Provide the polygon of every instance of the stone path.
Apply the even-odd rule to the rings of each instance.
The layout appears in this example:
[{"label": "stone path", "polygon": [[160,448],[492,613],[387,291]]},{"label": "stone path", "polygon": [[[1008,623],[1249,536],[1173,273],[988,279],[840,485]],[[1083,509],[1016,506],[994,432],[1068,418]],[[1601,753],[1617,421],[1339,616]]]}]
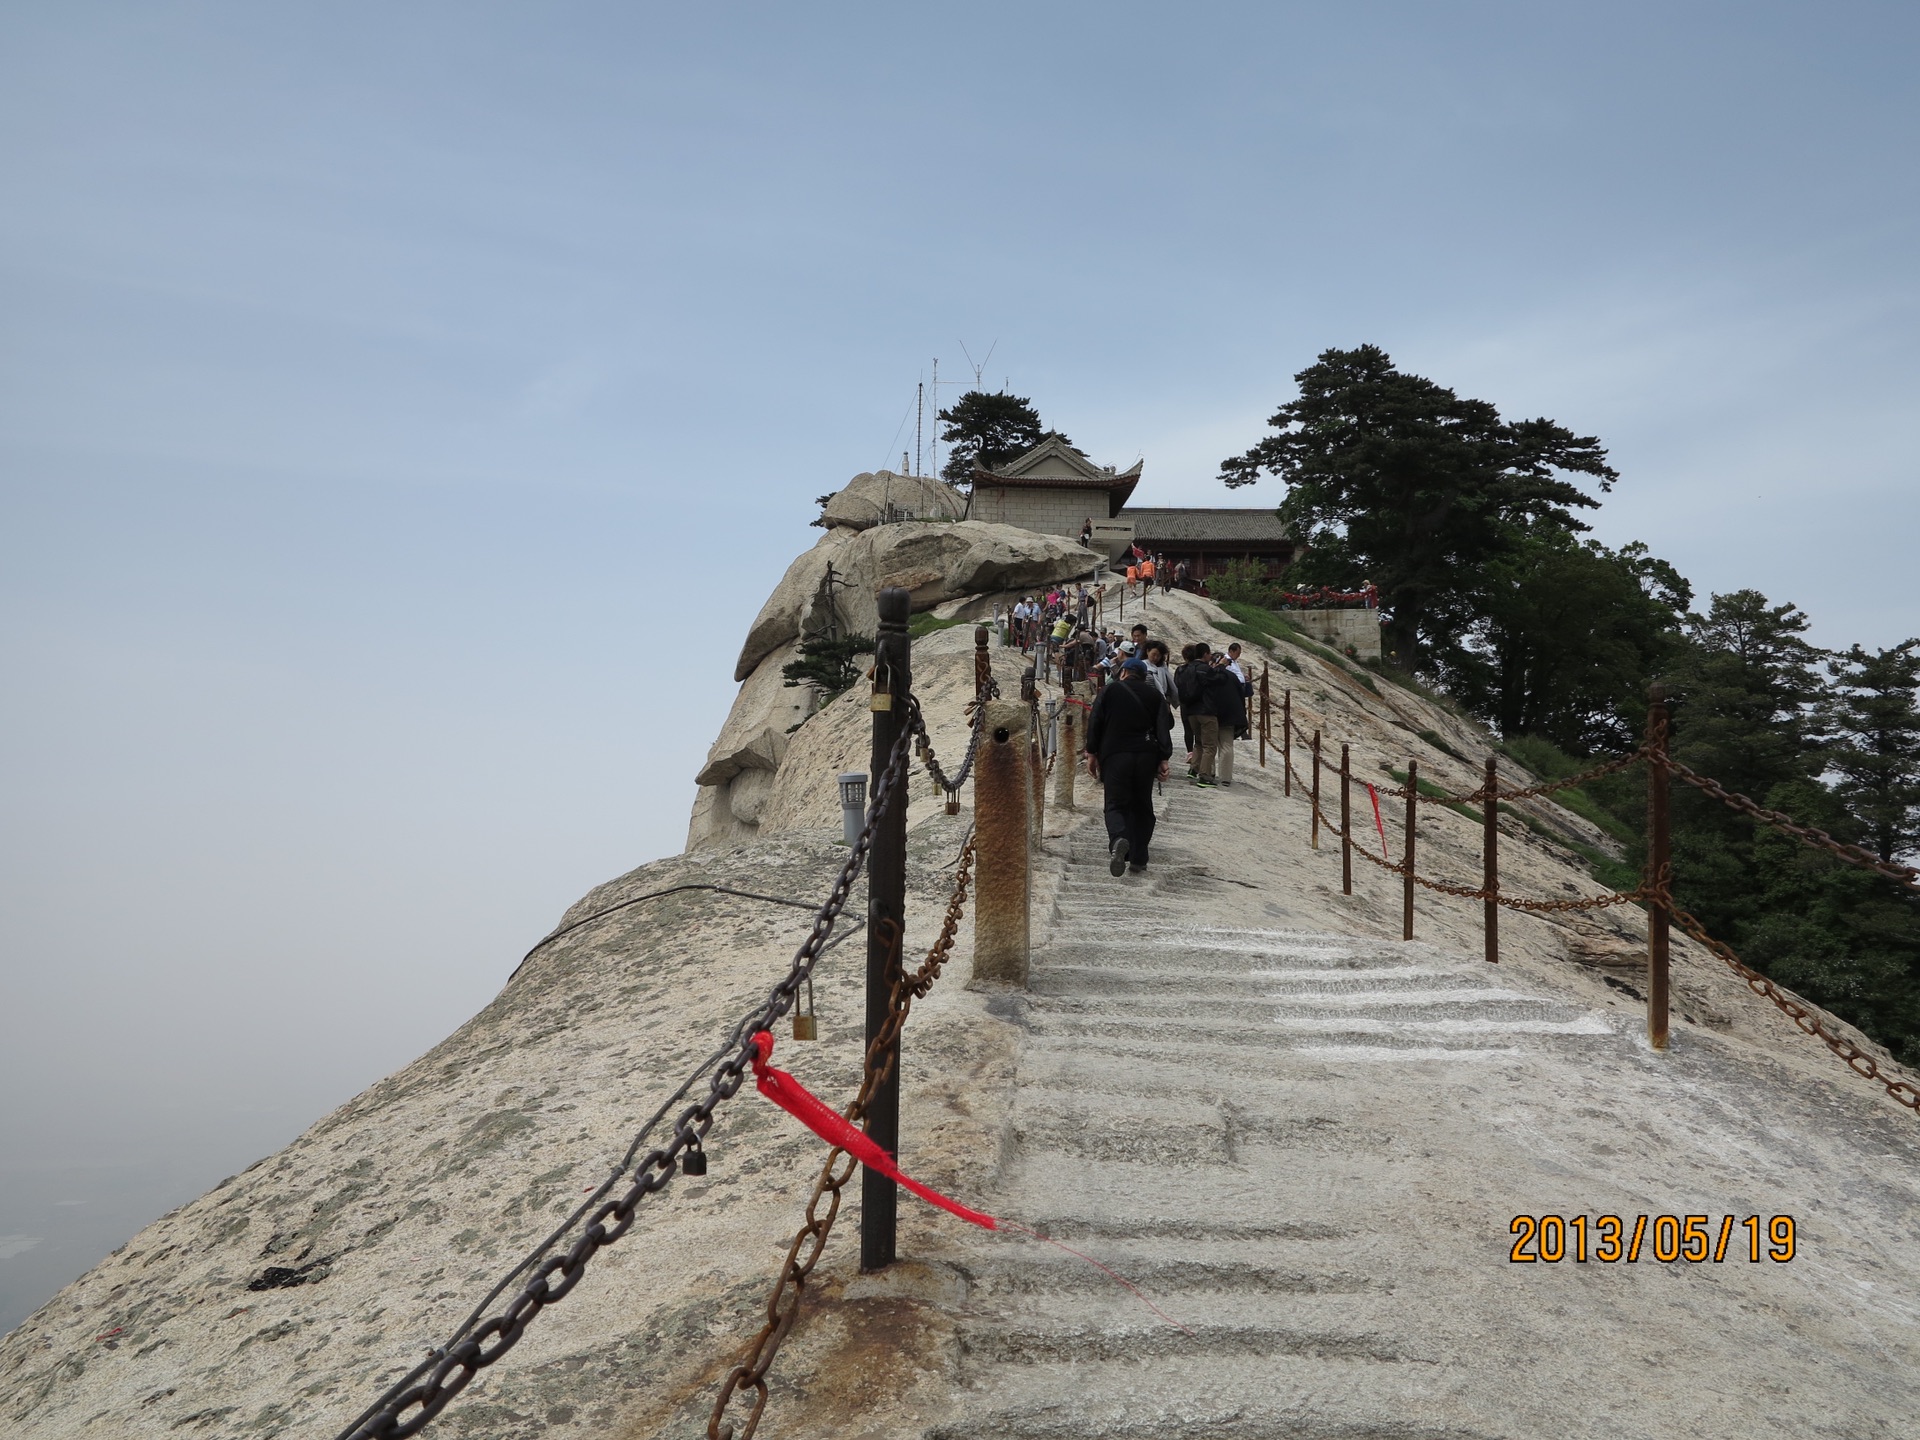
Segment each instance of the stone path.
[{"label": "stone path", "polygon": [[[1835,1275],[1836,1246],[1794,1264],[1511,1264],[1513,1213],[1800,1212],[1809,1242],[1825,1181],[1811,1174],[1760,1198],[1764,1158],[1733,1139],[1716,1154],[1662,1131],[1660,1106],[1727,1104],[1657,1058],[1619,1020],[1441,949],[1261,926],[1262,897],[1211,875],[1203,857],[1230,809],[1253,797],[1170,786],[1150,877],[1110,878],[1097,822],[1077,829],[1030,995],[1012,1003],[1025,1030],[1001,1189],[989,1206],[1098,1259],[1137,1283],[1180,1327],[1162,1320],[1093,1266],[1033,1241],[991,1240],[964,1262],[972,1287],[961,1320],[960,1416],[928,1432],[939,1440],[1319,1436],[1916,1435],[1914,1258],[1855,1257],[1878,1274]],[[1905,1287],[1881,1337],[1848,1313],[1862,1283]]]}]

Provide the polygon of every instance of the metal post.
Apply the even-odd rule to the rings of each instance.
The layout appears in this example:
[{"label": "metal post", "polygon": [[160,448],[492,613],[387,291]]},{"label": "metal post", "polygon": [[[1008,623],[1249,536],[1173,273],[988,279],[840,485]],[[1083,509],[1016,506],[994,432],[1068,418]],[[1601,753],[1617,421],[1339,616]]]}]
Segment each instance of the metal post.
[{"label": "metal post", "polygon": [[992,673],[989,647],[989,630],[987,625],[981,624],[976,627],[975,638],[975,670],[976,700],[983,699],[990,685]]},{"label": "metal post", "polygon": [[1410,759],[1407,774],[1407,781],[1403,897],[1403,940],[1411,941],[1414,937],[1414,920],[1417,804],[1418,781],[1417,760]]},{"label": "metal post", "polygon": [[[889,1018],[893,985],[901,970],[899,943],[904,933],[907,785],[903,782],[890,788],[886,807],[879,817],[868,858],[866,1040],[871,1048]],[[876,696],[872,719],[871,773],[877,785],[887,768],[897,739],[907,720],[907,702],[911,692],[911,660],[908,634],[909,594],[903,587],[885,587],[877,597],[879,623],[876,641]],[[862,1168],[861,1267],[866,1272],[886,1267],[896,1258],[897,1185],[890,1177]],[[887,1153],[897,1156],[901,1054],[895,1040],[888,1077],[875,1088],[866,1110],[868,1135]],[[883,680],[890,703],[880,710],[877,686]]]},{"label": "metal post", "polygon": [[1282,745],[1283,771],[1283,794],[1287,796],[1291,795],[1291,749],[1292,731],[1291,708],[1291,693],[1290,688],[1283,691],[1283,741]]},{"label": "metal post", "polygon": [[975,760],[974,783],[976,877],[974,978],[979,981],[1025,988],[1028,979],[1029,935],[1029,708],[1019,702],[989,699],[986,703],[985,732]]},{"label": "metal post", "polygon": [[1265,768],[1267,763],[1266,756],[1269,741],[1271,710],[1269,677],[1270,665],[1263,663],[1260,682],[1260,712],[1259,719],[1258,756],[1260,768]]},{"label": "metal post", "polygon": [[1495,758],[1490,755],[1485,763],[1483,850],[1483,887],[1488,897],[1484,902],[1484,932],[1485,958],[1488,963],[1499,963],[1499,906],[1496,898],[1498,890],[1498,778]]},{"label": "metal post", "polygon": [[1312,756],[1311,803],[1311,845],[1316,851],[1319,847],[1320,819],[1321,740],[1320,733],[1317,728],[1313,733],[1311,745]]},{"label": "metal post", "polygon": [[1663,901],[1671,882],[1669,799],[1669,774],[1666,767],[1669,717],[1662,686],[1653,686],[1646,733],[1651,756],[1648,767],[1648,869],[1656,894],[1648,904],[1648,1037],[1651,1048],[1662,1051],[1668,1048],[1670,995],[1669,958],[1670,911]]},{"label": "metal post", "polygon": [[1054,804],[1071,811],[1075,804],[1075,776],[1083,726],[1079,706],[1072,703],[1073,698],[1084,690],[1090,691],[1091,685],[1078,681],[1063,681],[1063,689],[1066,697],[1062,703],[1059,725],[1059,740],[1054,759],[1055,775]]},{"label": "metal post", "polygon": [[1352,887],[1349,746],[1343,743],[1341,751],[1340,773],[1341,795],[1341,825],[1343,894],[1352,895]]},{"label": "metal post", "polygon": [[1040,717],[1036,695],[1036,704],[1030,709],[1029,774],[1029,786],[1031,797],[1029,809],[1029,824],[1030,844],[1033,851],[1038,851],[1044,838],[1045,776],[1044,727]]}]

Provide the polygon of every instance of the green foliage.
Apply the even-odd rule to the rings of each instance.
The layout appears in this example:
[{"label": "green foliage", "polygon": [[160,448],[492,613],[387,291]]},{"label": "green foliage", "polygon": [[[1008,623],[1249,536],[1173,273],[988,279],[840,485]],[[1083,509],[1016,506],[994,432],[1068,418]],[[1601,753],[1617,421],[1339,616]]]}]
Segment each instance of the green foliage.
[{"label": "green foliage", "polygon": [[1599,503],[1556,472],[1595,476],[1604,492],[1616,478],[1597,437],[1580,437],[1546,419],[1507,423],[1488,402],[1466,399],[1425,378],[1400,372],[1380,348],[1365,344],[1353,350],[1328,349],[1295,377],[1300,395],[1270,417],[1274,433],[1220,467],[1228,486],[1250,484],[1264,472],[1279,477],[1290,487],[1278,513],[1308,545],[1289,577],[1308,583],[1345,583],[1364,575],[1380,587],[1389,618],[1388,641],[1402,668],[1419,669],[1425,645],[1450,642],[1470,617],[1472,584],[1480,568],[1510,547],[1513,532],[1542,524],[1568,531],[1585,529],[1571,511]]},{"label": "green foliage", "polygon": [[1434,667],[1451,693],[1504,736],[1544,735],[1563,748],[1588,752],[1631,748],[1643,712],[1646,683],[1676,656],[1691,589],[1675,570],[1636,543],[1616,552],[1548,525],[1515,533],[1509,547],[1483,565],[1473,585],[1474,614],[1450,644],[1434,647]]},{"label": "green foliage", "polygon": [[940,438],[951,447],[949,459],[942,469],[942,476],[951,483],[964,483],[971,474],[975,461],[990,470],[1015,458],[1040,442],[1045,433],[1038,413],[1026,397],[975,390],[964,393],[952,406],[939,412],[938,419],[947,426]]},{"label": "green foliage", "polygon": [[[1279,615],[1255,602],[1229,598],[1216,601],[1223,610],[1242,626],[1252,630],[1263,644],[1274,639],[1296,644],[1309,643],[1292,625]],[[1245,642],[1251,637],[1231,631]]]},{"label": "green foliage", "polygon": [[873,637],[854,634],[835,638],[820,636],[802,641],[800,658],[782,667],[786,687],[809,685],[816,690],[823,704],[850,688],[860,677],[863,669],[856,657],[874,652],[875,644]]},{"label": "green foliage", "polygon": [[957,626],[967,622],[960,617],[939,619],[930,611],[923,611],[912,616],[907,627],[910,639],[919,639],[938,631]]},{"label": "green foliage", "polygon": [[1838,775],[1837,794],[1861,829],[1864,842],[1885,862],[1920,849],[1920,707],[1916,707],[1916,691],[1920,689],[1920,640],[1911,639],[1895,647],[1870,653],[1857,645],[1827,663],[1835,683],[1827,708],[1827,727],[1835,737],[1828,757],[1830,768]]},{"label": "green foliage", "polygon": [[1467,763],[1472,763],[1435,731],[1428,729],[1418,731],[1419,737],[1434,748],[1455,759]]},{"label": "green foliage", "polygon": [[1209,598],[1220,604],[1236,603],[1254,606],[1270,611],[1279,607],[1282,588],[1267,577],[1266,568],[1258,561],[1237,559],[1209,572],[1205,582]]}]

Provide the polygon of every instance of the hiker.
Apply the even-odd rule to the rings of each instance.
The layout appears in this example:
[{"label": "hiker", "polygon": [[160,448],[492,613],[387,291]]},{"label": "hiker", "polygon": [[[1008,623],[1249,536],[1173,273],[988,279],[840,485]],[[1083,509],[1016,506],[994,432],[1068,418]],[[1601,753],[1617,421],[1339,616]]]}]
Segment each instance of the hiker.
[{"label": "hiker", "polygon": [[1137,562],[1130,560],[1125,569],[1125,579],[1127,592],[1131,594],[1137,589],[1139,574]]},{"label": "hiker", "polygon": [[1206,789],[1217,786],[1218,749],[1223,731],[1231,737],[1244,722],[1245,716],[1237,682],[1229,672],[1215,663],[1211,648],[1202,641],[1190,647],[1195,656],[1176,674],[1176,686],[1180,697],[1183,718],[1190,717],[1195,740],[1193,765],[1194,783]]},{"label": "hiker", "polygon": [[1171,715],[1157,690],[1151,685],[1146,662],[1133,657],[1122,664],[1119,682],[1101,689],[1088,716],[1085,749],[1089,774],[1104,786],[1104,817],[1109,837],[1110,873],[1116,877],[1144,872],[1156,819],[1152,804],[1154,782],[1167,778],[1171,747]]},{"label": "hiker", "polygon": [[1080,544],[1085,547],[1091,548],[1093,537],[1093,528],[1091,518],[1089,517],[1085,520],[1080,537]]},{"label": "hiker", "polygon": [[1219,724],[1218,749],[1216,756],[1216,781],[1224,785],[1232,785],[1233,744],[1249,732],[1245,683],[1229,665],[1227,656],[1216,654],[1214,658],[1214,680],[1210,691]]},{"label": "hiker", "polygon": [[1231,787],[1233,776],[1236,742],[1249,736],[1251,732],[1248,718],[1251,712],[1249,703],[1253,689],[1241,659],[1242,647],[1237,641],[1230,645],[1219,668],[1232,677],[1239,694],[1238,714],[1231,718],[1223,716],[1221,720],[1216,775],[1221,785]]},{"label": "hiker", "polygon": [[1154,558],[1150,554],[1139,566],[1140,575],[1144,586],[1144,593],[1150,596],[1153,590],[1156,567]]},{"label": "hiker", "polygon": [[1147,663],[1149,679],[1171,710],[1179,709],[1179,700],[1168,665],[1168,649],[1165,642],[1157,640],[1143,640],[1136,652]]}]

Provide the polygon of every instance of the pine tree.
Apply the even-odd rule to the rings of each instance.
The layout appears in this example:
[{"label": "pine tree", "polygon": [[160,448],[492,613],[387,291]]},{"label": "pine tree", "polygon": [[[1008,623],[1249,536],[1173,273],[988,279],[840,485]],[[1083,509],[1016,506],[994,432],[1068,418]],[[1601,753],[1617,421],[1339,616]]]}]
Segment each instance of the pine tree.
[{"label": "pine tree", "polygon": [[1861,830],[1865,843],[1887,862],[1920,849],[1920,706],[1915,703],[1920,685],[1920,639],[1910,639],[1897,646],[1869,653],[1857,644],[1828,663],[1837,687],[1829,710],[1836,739],[1828,758],[1830,767],[1838,776],[1837,792]]}]

